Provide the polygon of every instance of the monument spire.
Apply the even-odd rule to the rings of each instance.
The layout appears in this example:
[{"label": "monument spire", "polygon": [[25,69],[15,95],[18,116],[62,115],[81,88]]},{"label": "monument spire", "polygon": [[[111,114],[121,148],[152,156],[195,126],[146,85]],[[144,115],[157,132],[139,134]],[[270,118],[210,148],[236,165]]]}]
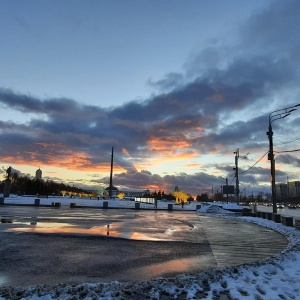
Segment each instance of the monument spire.
[{"label": "monument spire", "polygon": [[111,159],[111,163],[110,176],[109,192],[109,197],[113,196],[112,195],[112,187],[113,187],[112,183],[113,169],[113,165],[114,151],[114,147],[112,147]]}]

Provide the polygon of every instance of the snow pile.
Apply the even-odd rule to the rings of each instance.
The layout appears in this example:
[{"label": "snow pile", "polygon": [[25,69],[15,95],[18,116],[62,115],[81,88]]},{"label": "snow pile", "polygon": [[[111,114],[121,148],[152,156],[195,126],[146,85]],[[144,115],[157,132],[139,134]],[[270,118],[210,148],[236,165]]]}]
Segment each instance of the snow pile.
[{"label": "snow pile", "polygon": [[198,211],[198,212],[205,213],[217,213],[221,214],[226,213],[231,213],[231,212],[223,208],[223,206],[221,206],[213,204],[203,204],[199,210]]}]

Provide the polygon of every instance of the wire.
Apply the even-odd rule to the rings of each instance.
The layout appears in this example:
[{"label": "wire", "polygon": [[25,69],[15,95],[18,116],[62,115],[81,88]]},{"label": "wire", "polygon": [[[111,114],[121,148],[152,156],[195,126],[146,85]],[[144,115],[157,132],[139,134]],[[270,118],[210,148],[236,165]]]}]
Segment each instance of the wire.
[{"label": "wire", "polygon": [[234,180],[235,176],[235,172],[232,176],[232,178],[230,184],[232,184]]},{"label": "wire", "polygon": [[296,150],[292,150],[280,151],[273,151],[276,153],[281,153],[294,152],[300,151],[300,149],[294,149]]},{"label": "wire", "polygon": [[281,145],[282,145],[286,144],[291,143],[300,139],[300,138],[296,138],[298,139],[295,139],[291,141],[280,143],[281,144],[276,144],[276,146]]},{"label": "wire", "polygon": [[237,173],[239,174],[241,174],[245,173],[251,169],[259,162],[269,153],[269,149],[258,161],[253,164],[255,165],[253,165],[249,168],[246,170],[242,172]]},{"label": "wire", "polygon": [[[246,170],[242,172],[237,173],[239,174],[243,174],[247,172],[251,169],[265,157],[269,152],[269,149],[262,157],[249,168]],[[278,151],[272,151],[275,153],[283,153],[296,152],[300,151],[300,149],[294,149],[294,150]],[[291,143],[300,139],[300,138],[297,138],[297,139],[279,144],[280,145]]]}]

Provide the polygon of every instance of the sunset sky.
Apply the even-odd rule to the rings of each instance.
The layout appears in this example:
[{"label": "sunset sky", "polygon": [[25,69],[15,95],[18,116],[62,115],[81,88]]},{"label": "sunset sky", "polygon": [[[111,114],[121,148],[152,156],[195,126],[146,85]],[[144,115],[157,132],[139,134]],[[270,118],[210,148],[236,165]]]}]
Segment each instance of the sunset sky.
[{"label": "sunset sky", "polygon": [[[228,176],[228,184],[235,184],[234,172],[235,152],[238,148],[241,156],[239,160],[241,193],[270,192],[270,163],[267,159],[269,114],[273,111],[300,103],[300,0],[191,0],[187,1],[171,0],[118,0],[114,1],[92,0],[63,1],[13,0],[0,0],[0,157],[1,177],[9,166],[21,174],[35,175],[35,171],[40,167],[44,178],[81,187],[106,187],[109,182],[111,147],[115,153],[114,185],[120,188],[173,191],[175,186],[193,195],[219,190]],[[300,153],[296,150],[300,149],[300,108],[289,116],[273,123],[276,170],[276,183],[300,180]],[[241,158],[248,153],[246,160]]]}]

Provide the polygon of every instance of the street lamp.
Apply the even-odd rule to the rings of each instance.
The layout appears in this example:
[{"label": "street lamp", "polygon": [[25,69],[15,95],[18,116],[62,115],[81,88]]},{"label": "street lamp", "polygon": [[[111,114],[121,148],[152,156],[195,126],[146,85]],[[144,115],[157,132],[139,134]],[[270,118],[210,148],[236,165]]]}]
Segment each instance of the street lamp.
[{"label": "street lamp", "polygon": [[277,213],[276,197],[275,176],[275,162],[273,148],[273,138],[272,123],[277,120],[282,119],[290,115],[291,113],[292,112],[296,110],[295,106],[296,107],[300,106],[300,104],[299,104],[281,109],[274,111],[269,114],[269,129],[267,133],[269,140],[269,149],[268,160],[270,160],[271,172],[271,180],[272,196],[273,214]]}]

